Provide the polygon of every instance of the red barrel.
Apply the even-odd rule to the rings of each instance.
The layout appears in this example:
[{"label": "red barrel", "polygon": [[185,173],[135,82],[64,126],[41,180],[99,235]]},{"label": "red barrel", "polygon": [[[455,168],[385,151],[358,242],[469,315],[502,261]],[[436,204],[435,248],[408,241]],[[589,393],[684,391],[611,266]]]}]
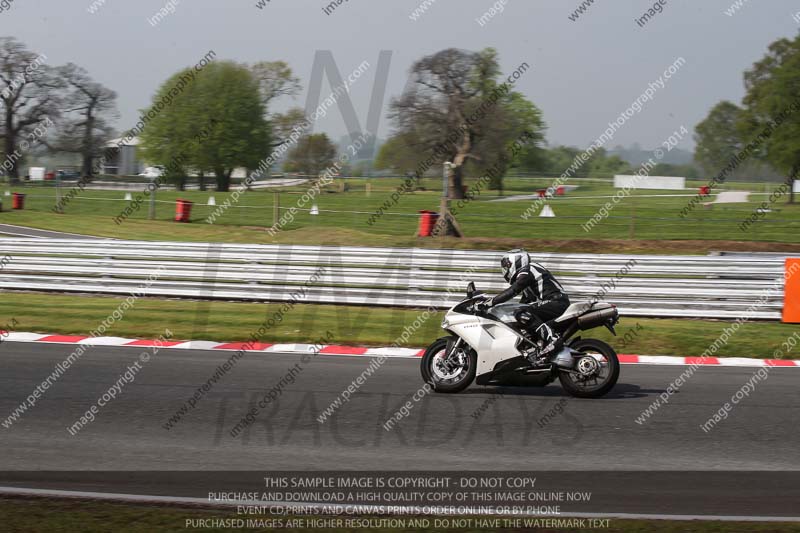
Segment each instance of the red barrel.
[{"label": "red barrel", "polygon": [[418,236],[421,237],[427,237],[431,236],[440,215],[436,212],[425,210],[420,211],[420,216]]},{"label": "red barrel", "polygon": [[186,200],[180,199],[176,199],[176,207],[175,222],[190,222],[190,218],[193,202]]},{"label": "red barrel", "polygon": [[564,186],[558,186],[556,190],[556,195],[559,196],[564,196],[566,191]]},{"label": "red barrel", "polygon": [[699,194],[702,196],[708,196],[710,193],[710,187],[708,186],[701,186],[699,189]]},{"label": "red barrel", "polygon": [[24,209],[24,204],[25,194],[17,193],[12,193],[12,209],[16,210],[20,210]]},{"label": "red barrel", "polygon": [[537,191],[540,198],[545,198],[547,195],[547,190],[545,189],[541,189]]}]

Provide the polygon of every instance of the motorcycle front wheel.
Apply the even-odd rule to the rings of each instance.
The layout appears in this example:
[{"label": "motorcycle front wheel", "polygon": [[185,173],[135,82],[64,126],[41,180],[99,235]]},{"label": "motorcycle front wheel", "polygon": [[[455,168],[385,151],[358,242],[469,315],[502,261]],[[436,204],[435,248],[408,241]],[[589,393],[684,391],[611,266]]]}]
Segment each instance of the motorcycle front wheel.
[{"label": "motorcycle front wheel", "polygon": [[[445,393],[457,393],[467,388],[475,378],[477,366],[477,355],[474,350],[463,342],[453,349],[458,339],[454,337],[444,337],[433,342],[427,349],[421,360],[421,372],[423,380],[430,385],[436,392]],[[448,354],[448,346],[452,347]]]}]

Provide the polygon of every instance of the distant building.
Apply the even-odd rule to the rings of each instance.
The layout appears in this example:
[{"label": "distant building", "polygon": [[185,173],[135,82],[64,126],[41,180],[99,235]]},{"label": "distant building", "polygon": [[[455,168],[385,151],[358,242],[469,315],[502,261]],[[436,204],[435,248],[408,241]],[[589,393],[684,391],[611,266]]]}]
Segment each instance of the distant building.
[{"label": "distant building", "polygon": [[[137,157],[137,148],[140,143],[140,139],[136,137],[130,141],[121,145],[119,150],[114,157],[104,163],[102,173],[108,175],[119,175],[123,176],[138,175],[143,171],[144,167],[142,163]],[[122,138],[110,140],[105,146],[109,148],[117,146],[122,140]]]}]

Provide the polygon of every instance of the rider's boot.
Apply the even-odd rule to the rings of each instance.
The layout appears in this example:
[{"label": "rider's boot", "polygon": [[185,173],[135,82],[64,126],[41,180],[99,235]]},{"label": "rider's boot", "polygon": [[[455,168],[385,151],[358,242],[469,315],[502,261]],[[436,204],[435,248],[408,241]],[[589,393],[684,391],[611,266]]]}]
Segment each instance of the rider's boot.
[{"label": "rider's boot", "polygon": [[541,346],[535,345],[524,352],[523,353],[526,359],[531,365],[536,366],[541,364]]},{"label": "rider's boot", "polygon": [[539,357],[549,357],[559,352],[563,346],[563,342],[560,336],[556,335],[548,325],[544,322],[536,331],[538,338],[541,339],[542,346]]},{"label": "rider's boot", "polygon": [[542,360],[541,353],[542,355],[542,341],[528,337],[526,342],[524,343],[526,347],[521,351],[526,360],[533,366],[539,366],[547,362],[546,360]]},{"label": "rider's boot", "polygon": [[535,366],[546,364],[552,356],[558,353],[563,347],[563,342],[560,336],[554,334],[551,328],[545,323],[540,326],[535,332],[538,339],[532,347],[524,352],[524,354],[529,363]]}]

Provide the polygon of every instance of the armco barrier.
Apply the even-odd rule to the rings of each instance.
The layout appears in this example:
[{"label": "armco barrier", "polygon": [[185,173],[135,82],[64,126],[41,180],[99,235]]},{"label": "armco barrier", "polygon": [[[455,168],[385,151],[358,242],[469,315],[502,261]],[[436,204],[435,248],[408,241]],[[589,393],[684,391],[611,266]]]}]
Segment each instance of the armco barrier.
[{"label": "armco barrier", "polygon": [[[446,308],[461,300],[467,280],[474,280],[478,288],[492,294],[505,288],[498,266],[501,252],[465,250],[409,249],[278,245],[259,245],[64,239],[0,239],[0,254],[15,257],[0,273],[0,289],[79,293],[126,295],[139,290],[146,278],[158,269],[159,275],[143,292],[151,296],[252,301],[294,301],[351,305]],[[783,305],[784,256],[642,256],[536,253],[536,259],[559,276],[574,302],[595,299],[599,295],[618,306],[622,315],[630,316],[675,317],[781,320]],[[322,266],[325,272],[307,287],[303,286]],[[618,275],[626,265],[632,265],[623,276]]]}]

